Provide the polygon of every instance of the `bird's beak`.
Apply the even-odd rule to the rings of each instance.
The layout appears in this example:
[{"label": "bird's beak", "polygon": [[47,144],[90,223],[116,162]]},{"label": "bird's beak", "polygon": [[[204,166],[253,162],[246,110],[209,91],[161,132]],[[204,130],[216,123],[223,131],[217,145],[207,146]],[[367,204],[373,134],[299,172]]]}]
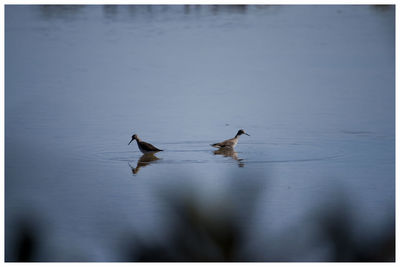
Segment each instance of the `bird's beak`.
[{"label": "bird's beak", "polygon": [[245,135],[250,136],[249,134],[245,133],[243,134],[247,134]]},{"label": "bird's beak", "polygon": [[130,142],[129,141],[128,145],[135,139],[132,138]]}]

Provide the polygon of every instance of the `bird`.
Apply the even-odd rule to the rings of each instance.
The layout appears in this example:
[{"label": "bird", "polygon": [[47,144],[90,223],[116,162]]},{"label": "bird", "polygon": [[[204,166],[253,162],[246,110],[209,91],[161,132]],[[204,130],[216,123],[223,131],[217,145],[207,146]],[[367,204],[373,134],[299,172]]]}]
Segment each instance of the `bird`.
[{"label": "bird", "polygon": [[141,140],[137,135],[138,134],[134,134],[133,136],[132,134],[132,138],[131,140],[128,144],[128,145],[134,140],[136,140],[140,151],[143,153],[155,152],[164,151],[162,150],[157,148],[151,144],[146,142],[142,141]]},{"label": "bird", "polygon": [[211,144],[211,146],[219,148],[230,147],[230,148],[234,148],[238,142],[239,136],[243,134],[250,136],[250,135],[246,133],[243,129],[240,129],[237,133],[235,137],[224,141],[222,142]]}]

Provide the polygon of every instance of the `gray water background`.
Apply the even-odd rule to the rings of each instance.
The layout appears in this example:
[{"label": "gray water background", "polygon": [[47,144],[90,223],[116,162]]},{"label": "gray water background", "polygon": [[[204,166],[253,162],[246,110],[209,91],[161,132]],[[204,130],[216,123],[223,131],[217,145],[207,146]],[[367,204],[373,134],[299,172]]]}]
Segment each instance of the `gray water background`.
[{"label": "gray water background", "polygon": [[[139,233],[149,240],[166,232],[165,203],[159,199],[158,192],[166,188],[178,193],[189,185],[202,201],[211,205],[221,196],[228,195],[239,203],[235,208],[242,212],[240,197],[246,183],[256,183],[261,193],[255,218],[244,222],[250,244],[256,244],[265,238],[300,224],[314,208],[345,199],[350,211],[355,233],[360,243],[393,225],[395,190],[394,131],[395,87],[394,7],[363,6],[100,6],[8,6],[5,10],[5,206],[6,258],[12,259],[20,221],[38,221],[44,225],[43,238],[37,251],[39,259],[61,261],[108,261],[121,259],[116,249],[121,240],[121,230]],[[142,155],[135,144],[127,145],[133,133],[165,151],[155,154],[159,159],[132,173]],[[215,154],[209,144],[233,137],[241,127],[252,136],[242,136],[235,150],[240,160]],[[330,248],[308,249],[306,253],[294,253],[291,260],[329,260]]]}]

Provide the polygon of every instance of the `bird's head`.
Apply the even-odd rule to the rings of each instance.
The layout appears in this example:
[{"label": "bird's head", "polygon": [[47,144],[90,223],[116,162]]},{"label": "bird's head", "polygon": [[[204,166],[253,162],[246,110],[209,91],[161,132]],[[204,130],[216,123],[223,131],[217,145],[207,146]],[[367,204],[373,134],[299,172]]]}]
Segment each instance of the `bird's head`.
[{"label": "bird's head", "polygon": [[131,141],[127,144],[129,145],[132,141],[136,139],[137,141],[137,137],[138,138],[136,134],[135,134],[133,135],[132,136],[132,137]]},{"label": "bird's head", "polygon": [[246,133],[243,129],[240,129],[237,134],[237,136],[239,136],[243,134],[250,136],[250,135]]}]

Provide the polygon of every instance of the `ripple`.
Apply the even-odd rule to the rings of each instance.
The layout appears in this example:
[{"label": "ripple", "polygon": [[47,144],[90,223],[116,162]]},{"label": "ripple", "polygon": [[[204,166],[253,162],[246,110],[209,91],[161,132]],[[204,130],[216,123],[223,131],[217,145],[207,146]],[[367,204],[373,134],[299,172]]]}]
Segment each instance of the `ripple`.
[{"label": "ripple", "polygon": [[353,135],[370,135],[374,133],[370,131],[355,131],[347,130],[343,130],[342,133]]},{"label": "ripple", "polygon": [[[327,161],[339,158],[346,155],[334,145],[327,143],[323,144],[321,143],[309,144],[293,142],[285,143],[270,142],[268,143],[256,142],[258,143],[240,143],[235,150],[238,158],[242,163],[249,164],[263,164],[286,163],[295,163],[323,161]],[[201,164],[224,163],[232,163],[234,158],[224,157],[220,155],[215,155],[215,149],[211,147],[191,141],[187,141],[186,147],[181,142],[182,148],[169,150],[166,146],[163,151],[156,154],[163,158],[156,164]],[[120,161],[127,162],[138,161],[143,154],[138,151],[124,151],[101,151],[96,154],[97,158],[104,161]],[[199,144],[200,147],[193,149],[192,144]]]}]

